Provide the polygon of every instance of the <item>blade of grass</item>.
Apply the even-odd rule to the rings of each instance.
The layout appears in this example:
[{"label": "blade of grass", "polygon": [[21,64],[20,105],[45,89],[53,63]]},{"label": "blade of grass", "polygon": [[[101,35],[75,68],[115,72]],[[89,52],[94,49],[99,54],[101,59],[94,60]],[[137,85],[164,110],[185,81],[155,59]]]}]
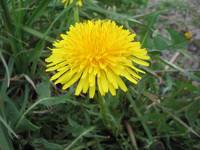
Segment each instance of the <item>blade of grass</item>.
[{"label": "blade of grass", "polygon": [[26,32],[35,36],[36,37],[40,39],[44,39],[49,42],[53,42],[54,40],[54,39],[46,35],[45,34],[35,30],[27,26],[22,26],[22,29]]},{"label": "blade of grass", "polygon": [[155,24],[157,19],[159,16],[159,12],[155,12],[151,14],[150,15],[148,18],[150,21],[148,23],[146,28],[146,32],[145,32],[143,37],[142,40],[141,45],[143,45],[146,41],[149,34],[152,30],[153,25]]},{"label": "blade of grass", "polygon": [[24,96],[22,104],[20,109],[20,113],[21,115],[24,111],[28,103],[28,100],[30,89],[27,83],[25,86]]},{"label": "blade of grass", "polygon": [[161,62],[162,62],[167,65],[183,73],[185,73],[184,69],[183,69],[176,65],[166,60],[161,57],[160,58]]},{"label": "blade of grass", "polygon": [[130,21],[138,24],[142,24],[141,22],[137,20],[133,17],[123,14],[110,11],[105,9],[101,7],[96,4],[90,3],[87,4],[89,5],[84,7],[86,7],[86,9],[101,13],[112,16],[113,17],[117,19],[122,19]]},{"label": "blade of grass", "polygon": [[[0,6],[2,7],[3,11],[2,15],[3,17],[3,21],[5,22],[5,26],[7,30],[7,32],[13,35],[14,32],[13,31],[14,27],[13,29],[12,21],[9,10],[7,6],[8,6],[6,2],[8,1],[5,0],[0,0]],[[13,53],[16,53],[17,51],[17,46],[16,42],[14,38],[11,38],[11,44],[10,42],[11,46],[11,49]]]},{"label": "blade of grass", "polygon": [[90,127],[90,128],[81,133],[76,139],[72,141],[72,143],[67,146],[64,150],[68,150],[77,142],[84,136],[87,135],[87,134],[95,129],[95,127]]},{"label": "blade of grass", "polygon": [[34,108],[41,103],[45,101],[52,100],[55,98],[49,97],[46,98],[44,98],[40,99],[31,105],[20,117],[15,126],[15,128],[19,128],[18,127],[27,114]]},{"label": "blade of grass", "polygon": [[159,57],[159,60],[165,64],[177,70],[182,73],[183,73],[183,75],[190,78],[191,79],[195,80],[200,81],[199,77],[195,76],[197,75],[192,74],[189,72],[188,72],[184,69],[166,60],[161,57]]},{"label": "blade of grass", "polygon": [[[80,145],[70,150],[83,150],[86,146],[89,147],[93,145],[95,145],[96,147],[97,142],[98,141],[95,140],[91,141],[87,143],[85,144],[87,145]],[[103,140],[102,139],[102,141],[103,141]]]},{"label": "blade of grass", "polygon": [[40,38],[41,40],[45,40],[49,42],[51,42],[55,41],[55,39],[51,37],[48,36],[49,33],[53,27],[53,26],[66,12],[70,9],[71,9],[72,6],[70,5],[71,6],[67,7],[54,19],[45,32],[46,33],[42,33],[31,28],[27,26],[22,26],[22,28],[24,31],[29,33],[35,36],[36,37]]},{"label": "blade of grass", "polygon": [[2,62],[4,67],[5,67],[7,80],[7,87],[9,87],[10,83],[10,74],[7,63],[6,62],[0,50],[0,58]]},{"label": "blade of grass", "polygon": [[142,115],[137,107],[135,102],[132,97],[130,93],[128,93],[127,96],[128,99],[132,105],[133,108],[136,114],[140,120],[145,131],[149,140],[149,143],[147,144],[151,145],[153,142],[153,137],[150,130],[143,119],[142,120]]},{"label": "blade of grass", "polygon": [[5,22],[7,30],[11,33],[12,33],[13,27],[12,29],[12,25],[11,21],[12,23],[11,19],[8,7],[6,6],[9,6],[5,3],[8,1],[4,0],[0,0],[0,5],[1,3],[0,7],[1,6],[3,10],[3,14],[2,14],[4,22]]},{"label": "blade of grass", "polygon": [[200,138],[200,134],[197,133],[193,128],[189,126],[178,117],[174,114],[168,110],[168,109],[163,106],[159,104],[155,105],[157,106],[165,112],[175,120],[187,129],[187,130],[195,135]]},{"label": "blade of grass", "polygon": [[0,149],[3,150],[14,150],[14,149],[8,136],[5,132],[3,126],[2,128],[0,123]]},{"label": "blade of grass", "polygon": [[[49,26],[45,33],[44,32],[43,36],[36,46],[35,53],[33,57],[34,59],[33,64],[31,69],[31,73],[34,74],[36,70],[38,61],[37,61],[41,55],[42,51],[43,47],[44,49],[45,44],[45,40],[50,31],[53,27],[53,26],[68,10],[73,6],[69,5],[71,6],[65,8],[52,22]],[[52,42],[55,40],[50,41]]]},{"label": "blade of grass", "polygon": [[38,7],[37,7],[29,18],[29,19],[26,24],[29,26],[31,26],[35,20],[39,18],[40,16],[44,14],[44,11],[48,5],[48,3],[51,1],[47,0],[41,0],[43,1],[39,0],[39,2]]},{"label": "blade of grass", "polygon": [[34,82],[28,75],[24,74],[21,75],[30,83],[34,90],[36,90],[36,87]]},{"label": "blade of grass", "polygon": [[49,31],[53,28],[54,24],[61,18],[62,18],[62,16],[68,12],[72,7],[72,5],[70,5],[67,7],[58,15],[57,16],[52,22],[49,26],[45,33],[45,35],[48,35]]},{"label": "blade of grass", "polygon": [[[27,114],[33,109],[37,106],[41,104],[41,105],[50,106],[51,106],[59,104],[63,103],[62,104],[67,102],[72,104],[75,105],[81,105],[81,104],[72,100],[70,100],[68,95],[63,95],[65,96],[52,97],[48,97],[42,98],[38,100],[34,103],[26,110],[22,113],[15,125],[15,128],[18,128],[21,123]],[[86,106],[85,106],[86,108],[88,107]]]},{"label": "blade of grass", "polygon": [[0,114],[0,122],[2,122],[2,123],[6,128],[9,132],[17,138],[18,138],[18,136],[8,124],[1,116]]},{"label": "blade of grass", "polygon": [[[11,57],[10,57],[7,64],[8,68],[8,69],[10,76],[12,75],[14,63],[14,59]],[[0,96],[4,95],[1,93],[6,93],[7,88],[8,89],[6,80],[4,80],[1,85],[0,92]]]},{"label": "blade of grass", "polygon": [[193,128],[189,126],[178,117],[173,113],[165,107],[163,106],[161,105],[163,104],[156,102],[159,100],[155,100],[152,96],[149,95],[152,95],[146,92],[142,94],[147,97],[149,100],[153,101],[154,104],[156,104],[156,106],[162,110],[170,116],[184,127],[190,132],[197,136],[198,137],[200,137],[200,136]]}]

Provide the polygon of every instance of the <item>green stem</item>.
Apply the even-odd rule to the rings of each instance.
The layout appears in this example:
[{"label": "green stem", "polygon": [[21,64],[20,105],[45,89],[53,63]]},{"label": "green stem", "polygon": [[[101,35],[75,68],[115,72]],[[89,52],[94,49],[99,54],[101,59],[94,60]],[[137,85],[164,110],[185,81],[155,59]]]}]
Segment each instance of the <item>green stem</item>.
[{"label": "green stem", "polygon": [[107,110],[106,103],[104,97],[102,97],[99,93],[97,100],[99,104],[100,111],[102,120],[103,120],[103,122],[107,127],[108,125],[108,121]]},{"label": "green stem", "polygon": [[78,6],[75,6],[74,9],[74,19],[75,23],[78,22],[79,22],[79,10]]}]

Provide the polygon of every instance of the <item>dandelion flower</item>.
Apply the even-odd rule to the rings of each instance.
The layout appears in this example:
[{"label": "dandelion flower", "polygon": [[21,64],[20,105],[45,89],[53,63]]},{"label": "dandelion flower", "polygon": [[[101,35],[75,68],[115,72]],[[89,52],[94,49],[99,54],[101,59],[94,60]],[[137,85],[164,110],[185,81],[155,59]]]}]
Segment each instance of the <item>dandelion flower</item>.
[{"label": "dandelion flower", "polygon": [[[74,0],[62,0],[62,2],[66,5],[67,5],[71,4]],[[76,3],[76,5],[81,7],[83,4],[83,0],[75,0],[78,1]]]},{"label": "dandelion flower", "polygon": [[79,95],[81,92],[86,93],[88,92],[90,98],[93,98],[97,89],[100,93],[103,96],[110,91],[111,95],[116,95],[116,89],[122,89],[123,91],[127,91],[127,88],[123,80],[127,79],[134,84],[137,84],[141,77],[138,73],[144,73],[141,69],[137,68],[138,65],[147,66],[150,64],[145,60],[149,60],[146,49],[142,48],[140,42],[136,42],[135,39],[136,35],[125,29],[124,30],[122,26],[118,26],[114,21],[106,20],[98,20],[96,21],[88,21],[81,23],[76,23],[75,25],[70,27],[69,31],[65,34],[61,34],[61,40],[56,41],[53,45],[54,46],[51,50],[51,54],[46,60],[47,64],[48,63],[46,71],[53,71],[56,73],[50,78],[57,84],[62,84],[63,91],[77,82],[77,86],[75,91],[75,95]]},{"label": "dandelion flower", "polygon": [[184,33],[185,38],[189,40],[192,39],[193,34],[191,33],[193,32],[189,31]]}]

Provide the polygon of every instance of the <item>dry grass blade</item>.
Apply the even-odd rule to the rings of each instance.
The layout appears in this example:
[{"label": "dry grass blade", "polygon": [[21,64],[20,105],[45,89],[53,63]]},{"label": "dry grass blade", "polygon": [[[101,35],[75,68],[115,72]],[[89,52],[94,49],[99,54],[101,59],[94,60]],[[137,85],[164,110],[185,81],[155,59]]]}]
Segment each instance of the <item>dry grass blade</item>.
[{"label": "dry grass blade", "polygon": [[132,144],[135,149],[135,150],[139,150],[136,140],[133,130],[131,126],[128,121],[125,121],[125,125],[128,133],[130,137]]}]

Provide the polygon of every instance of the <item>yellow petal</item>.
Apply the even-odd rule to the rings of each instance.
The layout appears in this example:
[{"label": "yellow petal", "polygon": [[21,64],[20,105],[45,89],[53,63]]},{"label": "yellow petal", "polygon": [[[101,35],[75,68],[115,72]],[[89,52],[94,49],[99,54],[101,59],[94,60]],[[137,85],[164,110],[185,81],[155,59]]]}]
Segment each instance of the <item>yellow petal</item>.
[{"label": "yellow petal", "polygon": [[145,74],[145,72],[139,69],[132,65],[131,68],[136,71],[141,73]]},{"label": "yellow petal", "polygon": [[103,89],[102,84],[99,76],[97,80],[98,86],[98,88],[101,95],[104,96],[105,94],[104,90]]},{"label": "yellow petal", "polygon": [[103,90],[106,94],[108,91],[108,80],[107,79],[104,71],[101,71],[100,77],[99,81],[100,80],[102,87]]},{"label": "yellow petal", "polygon": [[140,59],[136,58],[132,58],[132,61],[140,65],[147,66],[149,66],[149,63]]},{"label": "yellow petal", "polygon": [[83,89],[84,85],[86,82],[86,78],[81,78],[76,88],[75,95],[80,95],[80,94]]},{"label": "yellow petal", "polygon": [[87,74],[84,78],[85,80],[85,82],[83,86],[83,93],[86,93],[88,91],[89,85],[89,78]]},{"label": "yellow petal", "polygon": [[136,84],[137,84],[137,81],[125,70],[120,74],[123,76],[133,83]]},{"label": "yellow petal", "polygon": [[77,81],[80,77],[82,73],[82,72],[76,74],[65,84],[64,85],[62,88],[64,90],[68,88]]},{"label": "yellow petal", "polygon": [[116,76],[112,71],[112,69],[111,71],[108,67],[106,71],[105,70],[107,78],[110,83],[112,83],[112,84],[116,90],[118,87],[118,85],[116,81],[116,77],[114,76]]},{"label": "yellow petal", "polygon": [[136,72],[129,68],[126,68],[127,72],[133,76],[134,78],[141,79],[141,75],[140,77]]},{"label": "yellow petal", "polygon": [[116,95],[116,91],[112,84],[109,84],[109,90],[114,97]]},{"label": "yellow petal", "polygon": [[95,84],[95,82],[96,74],[93,72],[89,74],[89,82],[90,86],[94,86]]},{"label": "yellow petal", "polygon": [[67,67],[61,71],[57,72],[56,74],[51,77],[51,80],[54,80],[58,78],[70,68]]},{"label": "yellow petal", "polygon": [[118,84],[121,89],[125,92],[128,90],[126,86],[120,77],[117,77],[116,79]]},{"label": "yellow petal", "polygon": [[92,85],[89,89],[89,98],[93,98],[95,94],[95,84],[93,87]]},{"label": "yellow petal", "polygon": [[55,66],[47,68],[46,71],[48,72],[49,71],[53,71],[58,69],[62,67],[67,65],[67,62],[64,61],[64,62],[57,64]]},{"label": "yellow petal", "polygon": [[76,68],[71,70],[70,70],[62,75],[62,76],[55,81],[55,84],[62,83],[62,84],[67,82],[67,81],[71,79],[74,74],[77,73],[78,69]]}]

